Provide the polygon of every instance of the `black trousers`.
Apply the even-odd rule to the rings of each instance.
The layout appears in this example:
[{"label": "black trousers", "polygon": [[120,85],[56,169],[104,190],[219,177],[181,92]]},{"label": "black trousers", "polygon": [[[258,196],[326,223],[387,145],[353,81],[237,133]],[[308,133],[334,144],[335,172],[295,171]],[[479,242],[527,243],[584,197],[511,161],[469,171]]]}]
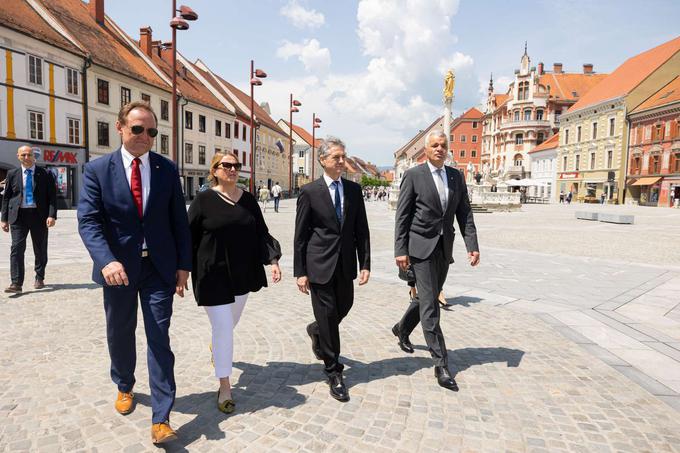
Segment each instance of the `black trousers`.
[{"label": "black trousers", "polygon": [[311,297],[315,321],[312,325],[312,334],[319,335],[320,351],[325,364],[324,371],[329,376],[342,373],[344,366],[339,362],[340,348],[339,324],[348,314],[353,304],[353,280],[344,274],[341,257],[339,257],[332,278],[325,284],[310,283]]},{"label": "black trousers", "polygon": [[422,325],[424,336],[432,357],[436,366],[447,366],[448,362],[446,345],[440,325],[440,309],[438,301],[438,297],[443,287],[449,268],[449,263],[444,254],[442,238],[438,243],[431,255],[425,261],[410,256],[410,261],[414,271],[416,279],[417,297],[411,301],[399,324],[399,328],[403,334],[408,335],[413,331],[420,321]]},{"label": "black trousers", "polygon": [[11,236],[10,267],[11,282],[23,287],[25,275],[25,269],[24,260],[27,236],[30,232],[35,258],[35,275],[36,279],[44,280],[46,267],[48,259],[47,249],[48,245],[48,228],[46,224],[46,220],[40,217],[36,208],[19,209],[18,218],[15,223],[10,225]]},{"label": "black trousers", "polygon": [[141,304],[147,343],[147,359],[153,423],[160,423],[168,420],[175,399],[176,387],[174,375],[175,358],[170,346],[169,332],[175,288],[164,281],[158,273],[149,258],[143,258],[141,273],[137,283],[126,286],[104,286],[103,291],[106,320],[108,348],[111,360],[111,378],[121,392],[131,392],[135,383],[136,353],[136,338],[135,334],[137,323],[138,303]]}]

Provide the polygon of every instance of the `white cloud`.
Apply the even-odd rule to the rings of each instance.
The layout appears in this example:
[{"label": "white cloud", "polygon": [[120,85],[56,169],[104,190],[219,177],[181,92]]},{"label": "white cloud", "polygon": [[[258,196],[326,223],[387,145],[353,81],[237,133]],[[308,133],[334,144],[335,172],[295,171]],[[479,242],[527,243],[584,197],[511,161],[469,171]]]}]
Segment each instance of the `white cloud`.
[{"label": "white cloud", "polygon": [[455,53],[446,58],[441,59],[438,69],[443,76],[449,69],[453,69],[456,74],[468,71],[472,69],[474,65],[474,59],[470,56],[464,54],[460,52],[455,52]]},{"label": "white cloud", "polygon": [[309,39],[299,43],[293,43],[289,41],[284,41],[283,45],[277,49],[276,56],[287,60],[292,57],[297,57],[304,65],[306,70],[312,72],[325,72],[329,69],[331,62],[331,56],[328,48],[322,48],[319,42],[315,39]]},{"label": "white cloud", "polygon": [[[514,81],[514,77],[504,76],[495,77],[493,82],[494,88],[494,93],[499,94],[505,94],[507,91],[510,83]],[[478,92],[480,96],[480,102],[483,106],[487,106],[486,105],[488,94],[489,79],[485,79],[480,77],[479,80],[479,87]]]},{"label": "white cloud", "polygon": [[280,9],[280,14],[289,19],[294,26],[300,28],[310,28],[312,29],[320,27],[325,23],[325,18],[323,14],[311,9],[306,9],[295,0],[290,0],[287,4]]}]

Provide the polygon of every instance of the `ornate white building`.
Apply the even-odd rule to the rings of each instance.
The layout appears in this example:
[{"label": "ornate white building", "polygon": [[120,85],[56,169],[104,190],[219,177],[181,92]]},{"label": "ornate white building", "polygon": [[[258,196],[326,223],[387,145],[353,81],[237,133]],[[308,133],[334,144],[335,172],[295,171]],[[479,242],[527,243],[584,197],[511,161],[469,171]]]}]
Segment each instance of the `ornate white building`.
[{"label": "ornate white building", "polygon": [[482,152],[482,164],[489,162],[492,176],[496,177],[521,179],[530,176],[530,170],[527,153],[556,133],[560,125],[560,116],[584,94],[605,77],[607,74],[594,74],[592,64],[583,64],[583,73],[567,73],[563,72],[561,63],[555,63],[552,72],[545,71],[543,63],[539,63],[537,68],[532,66],[526,48],[520,60],[520,68],[515,71],[515,77],[505,94],[494,94],[493,77],[489,83],[487,103],[483,123]]}]

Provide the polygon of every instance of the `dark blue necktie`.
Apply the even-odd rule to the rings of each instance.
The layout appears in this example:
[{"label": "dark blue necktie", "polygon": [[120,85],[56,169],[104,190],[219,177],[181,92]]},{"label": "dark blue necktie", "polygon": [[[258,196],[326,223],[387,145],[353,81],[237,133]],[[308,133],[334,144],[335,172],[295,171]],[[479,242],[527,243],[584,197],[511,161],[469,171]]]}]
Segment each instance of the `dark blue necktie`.
[{"label": "dark blue necktie", "polygon": [[26,205],[34,205],[33,186],[32,169],[26,169],[25,172],[26,176],[25,193],[25,199]]},{"label": "dark blue necktie", "polygon": [[331,183],[331,187],[335,190],[335,211],[337,219],[339,223],[342,223],[342,211],[340,195],[339,190],[339,184],[336,180]]}]

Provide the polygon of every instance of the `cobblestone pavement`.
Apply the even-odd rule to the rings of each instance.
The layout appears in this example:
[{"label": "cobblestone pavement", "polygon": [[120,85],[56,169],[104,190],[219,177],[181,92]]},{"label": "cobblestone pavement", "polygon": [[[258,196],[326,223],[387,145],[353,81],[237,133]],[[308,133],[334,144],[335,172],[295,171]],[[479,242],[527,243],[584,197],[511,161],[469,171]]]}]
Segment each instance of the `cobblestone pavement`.
[{"label": "cobblestone pavement", "polygon": [[[615,225],[572,222],[574,207],[527,207],[523,213],[478,215],[483,264],[473,270],[466,264],[460,239],[445,291],[451,305],[442,314],[442,325],[460,392],[452,393],[437,386],[421,331],[414,331],[415,355],[403,354],[389,330],[407,305],[406,286],[396,278],[391,249],[393,216],[382,203],[368,203],[373,243],[373,274],[369,284],[356,290],[355,305],[340,329],[351,402],[343,404],[330,399],[319,362],[314,359],[304,327],[312,318],[310,300],[297,292],[292,275],[293,202],[285,200],[280,213],[265,213],[270,229],[284,246],[284,282],[251,295],[236,333],[234,391],[238,411],[227,417],[215,409],[216,380],[212,376],[208,347],[210,336],[208,318],[190,297],[176,300],[171,332],[176,361],[178,397],[171,420],[181,439],[166,448],[171,451],[247,450],[252,451],[496,451],[627,451],[680,452],[680,312],[677,308],[680,272],[661,240],[648,236],[646,259],[631,259],[632,232]],[[125,418],[112,409],[115,389],[109,378],[101,290],[90,282],[90,263],[75,230],[74,212],[64,212],[51,235],[46,289],[0,299],[0,450],[5,451],[155,451],[149,440],[150,412],[142,325],[138,331],[137,410]],[[579,244],[588,244],[592,237],[611,237],[614,244],[583,248],[581,253],[564,245],[576,237]],[[678,222],[680,213],[648,210],[640,215],[659,217],[649,225]],[[8,284],[8,252],[0,264],[0,286]],[[538,218],[550,229],[569,231],[570,236],[545,234]],[[0,235],[0,250],[9,250],[9,235]],[[532,235],[546,244],[536,253]]]}]

